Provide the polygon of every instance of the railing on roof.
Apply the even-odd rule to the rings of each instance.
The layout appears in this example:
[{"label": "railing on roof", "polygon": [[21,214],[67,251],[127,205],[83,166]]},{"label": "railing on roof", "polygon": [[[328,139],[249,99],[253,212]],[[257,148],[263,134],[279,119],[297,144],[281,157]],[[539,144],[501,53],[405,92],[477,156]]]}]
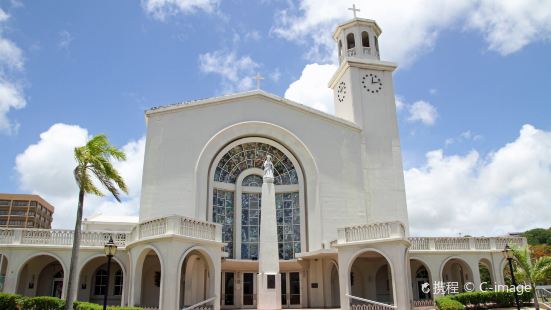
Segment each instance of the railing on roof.
[{"label": "railing on roof", "polygon": [[379,223],[360,225],[346,227],[338,229],[338,235],[337,244],[341,244],[376,240],[383,239],[405,239],[406,236],[404,226],[399,222],[386,222],[382,223]]},{"label": "railing on roof", "polygon": [[[81,236],[81,246],[86,247],[102,247],[112,238],[116,245],[123,248],[127,246],[129,243],[138,241],[142,239],[156,238],[166,236],[180,236],[190,238],[221,242],[221,225],[179,216],[171,216],[152,220],[138,224],[129,232],[95,231],[82,231]],[[9,245],[64,246],[72,246],[74,233],[74,230],[54,229],[14,228],[0,228],[0,244]]]},{"label": "railing on roof", "polygon": [[[72,230],[52,229],[18,228],[0,228],[0,244],[8,244],[15,245],[19,244],[24,245],[37,245],[60,246],[72,246],[74,233]],[[129,232],[90,231],[82,231],[81,236],[81,246],[92,246],[103,247],[108,241],[111,236],[116,245],[120,247],[125,247],[129,238]]]},{"label": "railing on roof", "polygon": [[140,240],[146,238],[161,237],[167,235],[175,235],[198,239],[221,242],[221,225],[219,224],[193,219],[181,216],[170,216],[151,220],[139,224],[134,227],[131,232],[131,240],[134,241]]},{"label": "railing on roof", "polygon": [[490,251],[503,250],[506,244],[510,246],[521,247],[525,246],[527,243],[526,239],[522,237],[413,237],[408,239],[411,244],[410,251],[466,251],[470,250],[485,251]]}]

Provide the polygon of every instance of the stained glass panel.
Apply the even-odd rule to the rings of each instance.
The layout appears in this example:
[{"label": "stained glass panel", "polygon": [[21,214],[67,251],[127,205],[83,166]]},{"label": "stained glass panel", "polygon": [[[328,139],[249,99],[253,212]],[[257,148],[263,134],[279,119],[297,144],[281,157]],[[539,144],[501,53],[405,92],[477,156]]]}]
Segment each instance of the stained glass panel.
[{"label": "stained glass panel", "polygon": [[230,191],[226,191],[217,189],[213,189],[213,218],[216,223],[222,224],[222,241],[228,244],[223,250],[229,253],[229,258],[233,258],[233,227],[234,219],[233,221],[234,213],[234,193]]},{"label": "stained glass panel", "polygon": [[[298,177],[294,166],[289,158],[282,152],[276,148],[267,144],[255,142],[251,142],[236,146],[223,155],[216,168],[215,173],[214,180],[219,182],[230,183],[235,183],[240,173],[249,168],[256,168],[263,169],[263,164],[268,154],[272,156],[272,161],[274,165],[274,180],[276,185],[291,184],[298,184]],[[255,185],[246,185],[250,187]]]},{"label": "stained glass panel", "polygon": [[243,179],[242,184],[244,186],[248,186],[261,187],[263,182],[263,178],[261,176],[255,175],[249,175]]},{"label": "stained glass panel", "polygon": [[276,214],[277,224],[278,240],[279,258],[286,260],[295,258],[295,255],[301,251],[300,236],[300,219],[299,196],[299,192],[294,192],[290,193],[276,193]]},{"label": "stained glass panel", "polygon": [[255,260],[258,259],[258,253],[260,229],[260,217],[261,197],[261,193],[242,193],[242,222],[241,245],[241,259],[251,259]]}]

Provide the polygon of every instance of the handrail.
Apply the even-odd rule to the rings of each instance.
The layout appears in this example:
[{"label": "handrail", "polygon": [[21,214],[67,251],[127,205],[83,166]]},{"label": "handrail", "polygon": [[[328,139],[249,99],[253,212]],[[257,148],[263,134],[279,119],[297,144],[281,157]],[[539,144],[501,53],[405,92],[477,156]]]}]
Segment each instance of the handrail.
[{"label": "handrail", "polygon": [[207,303],[215,300],[216,299],[216,295],[215,297],[212,297],[201,302],[195,304],[191,306],[184,308],[181,309],[183,310],[190,310],[200,306]]},{"label": "handrail", "polygon": [[354,296],[350,295],[351,294],[346,294],[345,296],[351,299],[353,299],[358,300],[363,302],[372,304],[384,307],[387,307],[391,309],[397,309],[397,306],[387,304],[370,300]]}]

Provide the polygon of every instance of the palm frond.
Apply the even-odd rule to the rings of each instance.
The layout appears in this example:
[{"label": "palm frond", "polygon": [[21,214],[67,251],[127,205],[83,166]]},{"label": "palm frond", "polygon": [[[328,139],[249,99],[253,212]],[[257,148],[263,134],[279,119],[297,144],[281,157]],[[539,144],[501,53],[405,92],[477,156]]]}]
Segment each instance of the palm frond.
[{"label": "palm frond", "polygon": [[76,182],[85,192],[100,196],[105,195],[97,188],[92,179],[92,175],[114,196],[116,200],[120,202],[120,194],[119,189],[125,193],[129,193],[127,187],[122,177],[111,163],[111,158],[119,161],[127,159],[125,153],[110,144],[106,135],[100,134],[91,138],[84,146],[75,148],[74,153],[78,164],[74,171]]}]

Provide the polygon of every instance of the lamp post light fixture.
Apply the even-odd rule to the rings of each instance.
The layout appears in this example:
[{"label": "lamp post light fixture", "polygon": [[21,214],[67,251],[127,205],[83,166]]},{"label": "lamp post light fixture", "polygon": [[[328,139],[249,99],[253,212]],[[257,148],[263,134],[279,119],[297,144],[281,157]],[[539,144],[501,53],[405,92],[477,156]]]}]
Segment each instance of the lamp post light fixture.
[{"label": "lamp post light fixture", "polygon": [[521,310],[517,291],[517,284],[514,276],[513,265],[512,263],[513,259],[513,250],[506,244],[504,249],[502,252],[506,260],[508,261],[509,269],[510,270],[512,283],[514,287],[514,294],[517,310]]},{"label": "lamp post light fixture", "polygon": [[103,306],[103,310],[106,310],[107,304],[107,299],[109,288],[110,273],[111,261],[112,257],[116,254],[117,248],[116,244],[113,241],[112,236],[110,236],[108,243],[104,245],[104,252],[107,257],[107,279],[105,288]]}]

